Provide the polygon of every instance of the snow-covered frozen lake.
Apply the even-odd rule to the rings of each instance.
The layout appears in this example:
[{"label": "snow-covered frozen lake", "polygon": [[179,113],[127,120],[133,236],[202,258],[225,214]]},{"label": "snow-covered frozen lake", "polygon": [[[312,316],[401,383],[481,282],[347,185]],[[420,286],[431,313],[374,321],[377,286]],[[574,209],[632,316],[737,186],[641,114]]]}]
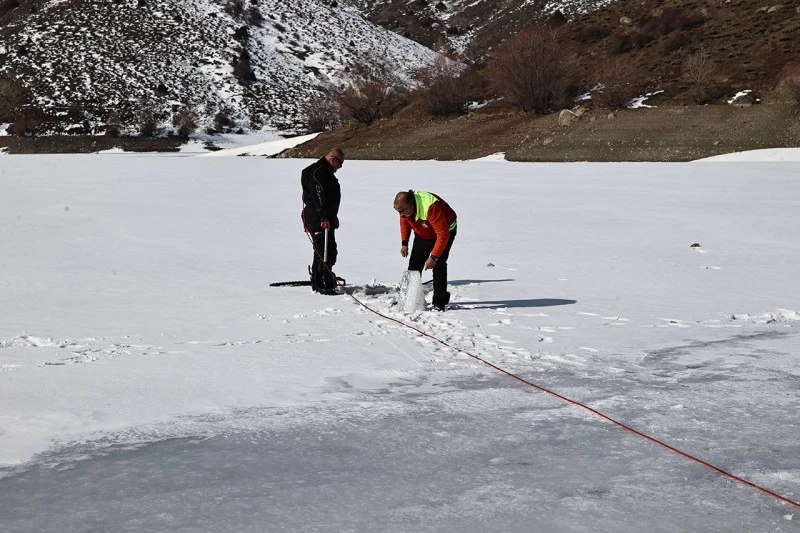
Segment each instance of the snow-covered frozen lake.
[{"label": "snow-covered frozen lake", "polygon": [[[792,501],[800,500],[800,342],[800,281],[800,161],[715,161],[677,164],[530,164],[499,162],[347,162],[339,174],[343,192],[337,274],[346,279],[349,295],[319,296],[306,287],[273,288],[269,282],[303,279],[312,253],[300,223],[299,172],[309,161],[260,158],[96,154],[92,156],[0,156],[0,532],[26,531],[798,531],[798,508],[631,433],[574,404],[517,381],[472,356],[593,409]],[[444,196],[460,216],[449,268],[454,309],[405,313],[394,304],[403,269],[393,195],[412,187]]]}]

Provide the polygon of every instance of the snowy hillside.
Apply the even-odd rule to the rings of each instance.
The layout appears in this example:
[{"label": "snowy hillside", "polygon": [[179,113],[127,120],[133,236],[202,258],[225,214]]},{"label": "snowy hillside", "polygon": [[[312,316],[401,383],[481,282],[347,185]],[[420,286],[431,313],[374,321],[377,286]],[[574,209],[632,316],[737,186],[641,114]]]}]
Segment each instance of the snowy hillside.
[{"label": "snowy hillside", "polygon": [[424,0],[410,2],[406,0],[343,0],[358,7],[370,20],[427,45],[439,51],[450,51],[475,56],[482,56],[488,46],[492,46],[507,36],[538,20],[545,20],[558,12],[568,19],[599,9],[615,1],[613,0],[545,0],[541,1],[525,0]]},{"label": "snowy hillside", "polygon": [[[433,51],[364,20],[356,9],[318,0],[264,0],[248,3],[232,0],[121,0],[107,1],[51,0],[40,2],[34,10],[28,2],[16,10],[29,10],[10,19],[0,38],[0,78],[10,79],[30,91],[35,106],[51,114],[60,114],[96,133],[112,110],[129,124],[143,108],[154,107],[163,118],[184,107],[196,111],[201,128],[208,126],[220,110],[235,121],[237,128],[256,129],[263,125],[292,130],[302,122],[302,109],[320,82],[340,77],[350,62],[369,51],[397,64],[398,71],[405,72],[433,59]],[[251,80],[236,78],[233,68],[248,54]]]}]

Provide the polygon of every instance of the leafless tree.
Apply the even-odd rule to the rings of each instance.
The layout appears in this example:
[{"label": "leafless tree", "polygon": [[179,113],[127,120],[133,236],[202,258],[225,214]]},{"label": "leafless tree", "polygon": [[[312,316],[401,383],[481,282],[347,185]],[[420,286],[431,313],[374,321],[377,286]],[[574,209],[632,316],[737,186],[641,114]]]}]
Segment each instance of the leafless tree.
[{"label": "leafless tree", "polygon": [[17,113],[29,100],[26,91],[18,81],[7,78],[0,77],[0,121],[12,121],[15,117]]},{"label": "leafless tree", "polygon": [[19,110],[14,115],[14,119],[8,131],[18,136],[23,137],[31,133],[33,128],[30,113],[26,110]]},{"label": "leafless tree", "polygon": [[691,92],[695,103],[701,104],[706,102],[708,84],[711,77],[716,70],[716,65],[708,49],[704,46],[697,51],[687,56],[683,65],[684,74],[692,84]]},{"label": "leafless tree", "polygon": [[332,96],[329,90],[323,89],[321,93],[310,100],[304,107],[305,122],[307,129],[311,132],[327,131],[341,125],[341,119],[339,105]]},{"label": "leafless tree", "polygon": [[213,119],[213,127],[216,132],[228,132],[236,126],[236,122],[231,118],[232,112],[229,108],[223,108],[216,113]]},{"label": "leafless tree", "polygon": [[463,114],[466,110],[468,103],[479,98],[481,91],[480,79],[473,70],[439,55],[434,61],[412,73],[412,78],[418,82],[416,93],[422,100],[428,112],[435,116],[447,116]]},{"label": "leafless tree", "polygon": [[343,84],[330,89],[331,96],[338,105],[342,119],[347,120],[354,120],[359,123],[367,125],[379,118],[389,116],[405,103],[405,97],[407,93],[407,84],[399,74],[397,66],[386,58],[373,52],[365,55],[351,66]]},{"label": "leafless tree", "polygon": [[118,112],[114,110],[109,112],[105,121],[105,135],[112,137],[119,137],[121,132],[121,120]]},{"label": "leafless tree", "polygon": [[181,138],[186,138],[197,129],[196,114],[192,111],[187,109],[183,109],[174,114],[172,118],[172,123],[177,129],[177,135]]},{"label": "leafless tree", "polygon": [[152,102],[142,101],[136,115],[137,122],[139,127],[140,135],[144,137],[154,137],[158,132],[158,125],[160,118],[160,114],[155,103]]},{"label": "leafless tree", "polygon": [[42,108],[32,105],[23,105],[16,109],[13,115],[13,120],[10,127],[6,129],[10,133],[21,137],[26,136],[35,136],[38,129],[42,127],[47,121],[45,112]]},{"label": "leafless tree", "polygon": [[501,45],[497,53],[490,57],[485,72],[490,86],[497,95],[526,112],[547,113],[566,106],[568,98],[568,89],[574,85],[577,78],[570,50],[566,43],[559,40],[557,31],[549,28],[533,27],[521,32]]}]

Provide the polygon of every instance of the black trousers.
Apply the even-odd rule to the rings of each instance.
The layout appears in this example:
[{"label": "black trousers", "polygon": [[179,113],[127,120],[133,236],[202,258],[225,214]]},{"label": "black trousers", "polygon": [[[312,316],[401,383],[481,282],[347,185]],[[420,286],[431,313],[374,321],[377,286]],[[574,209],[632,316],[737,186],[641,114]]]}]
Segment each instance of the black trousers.
[{"label": "black trousers", "polygon": [[[443,308],[449,301],[450,295],[447,289],[447,262],[452,245],[456,236],[456,230],[451,230],[449,239],[444,251],[437,261],[436,266],[432,269],[433,277],[433,298],[432,302],[434,306]],[[425,263],[434,247],[436,239],[422,239],[415,235],[413,241],[409,262],[408,270],[414,270],[422,273]]]},{"label": "black trousers", "polygon": [[327,261],[323,262],[323,258],[325,247],[325,229],[312,234],[314,246],[315,247],[311,270],[311,281],[313,290],[322,289],[332,289],[336,286],[336,282],[330,271],[335,264],[338,253],[335,235],[335,229],[331,228],[328,231],[328,244]]}]

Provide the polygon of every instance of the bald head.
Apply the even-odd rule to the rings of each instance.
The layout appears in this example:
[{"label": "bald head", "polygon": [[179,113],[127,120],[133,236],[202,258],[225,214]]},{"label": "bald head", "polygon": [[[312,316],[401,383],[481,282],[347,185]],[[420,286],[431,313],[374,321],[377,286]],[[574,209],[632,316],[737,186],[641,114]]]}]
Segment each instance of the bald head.
[{"label": "bald head", "polygon": [[332,156],[344,159],[345,156],[343,151],[339,148],[333,148],[326,154],[326,158],[328,156]]},{"label": "bald head", "polygon": [[325,158],[328,163],[333,167],[334,172],[343,166],[345,160],[345,156],[343,151],[339,148],[333,148],[326,154]]},{"label": "bald head", "polygon": [[401,191],[396,194],[393,205],[394,209],[402,215],[411,216],[415,210],[415,203],[412,191]]},{"label": "bald head", "polygon": [[408,191],[402,191],[397,193],[394,202],[394,207],[397,209],[398,205],[403,206],[407,205],[411,201],[411,196]]}]

